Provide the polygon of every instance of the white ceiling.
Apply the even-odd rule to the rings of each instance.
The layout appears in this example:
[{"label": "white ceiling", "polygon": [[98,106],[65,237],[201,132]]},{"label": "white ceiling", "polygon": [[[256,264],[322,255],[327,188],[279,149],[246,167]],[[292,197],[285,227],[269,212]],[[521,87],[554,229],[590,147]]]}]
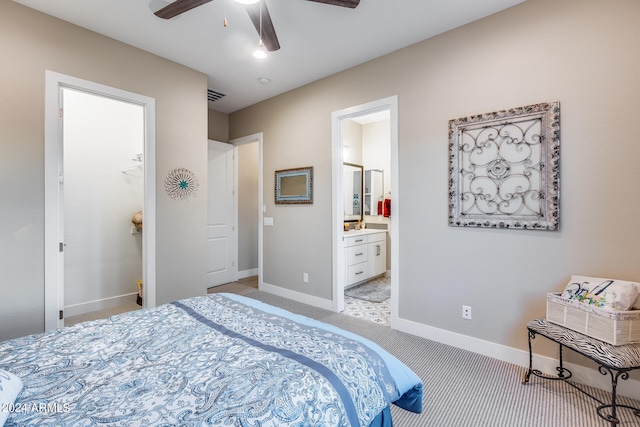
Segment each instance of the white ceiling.
[{"label": "white ceiling", "polygon": [[[362,0],[356,10],[303,0],[266,0],[281,48],[262,60],[252,57],[259,38],[243,6],[232,0],[215,0],[170,20],[159,19],[152,13],[171,2],[163,0],[13,0],[16,2],[208,74],[208,88],[227,95],[208,105],[211,109],[229,113],[378,57],[518,4],[525,0]],[[259,78],[269,78],[270,84],[259,83]],[[222,25],[225,16],[229,24],[226,28]]]}]

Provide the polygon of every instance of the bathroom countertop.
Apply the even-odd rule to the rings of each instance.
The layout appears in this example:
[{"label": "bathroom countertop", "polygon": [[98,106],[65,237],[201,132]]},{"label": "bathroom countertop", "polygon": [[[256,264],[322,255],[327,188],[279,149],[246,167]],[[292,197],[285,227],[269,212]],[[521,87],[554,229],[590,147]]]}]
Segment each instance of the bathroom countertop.
[{"label": "bathroom countertop", "polygon": [[366,229],[360,230],[351,230],[343,233],[345,237],[360,235],[367,234],[381,233],[385,233],[388,231],[384,229],[364,228]]}]

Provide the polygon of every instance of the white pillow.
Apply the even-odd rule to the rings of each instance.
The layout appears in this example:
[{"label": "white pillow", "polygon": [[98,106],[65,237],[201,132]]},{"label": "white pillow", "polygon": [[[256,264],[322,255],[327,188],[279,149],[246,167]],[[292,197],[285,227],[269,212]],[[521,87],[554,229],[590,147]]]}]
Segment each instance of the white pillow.
[{"label": "white pillow", "polygon": [[597,278],[581,276],[572,276],[564,291],[561,296],[567,298],[579,301],[583,303],[614,311],[627,311],[633,308],[640,309],[640,285],[633,282],[624,281],[613,279]]},{"label": "white pillow", "polygon": [[8,371],[0,370],[0,426],[3,426],[10,413],[7,406],[11,406],[15,401],[23,386],[21,379]]}]

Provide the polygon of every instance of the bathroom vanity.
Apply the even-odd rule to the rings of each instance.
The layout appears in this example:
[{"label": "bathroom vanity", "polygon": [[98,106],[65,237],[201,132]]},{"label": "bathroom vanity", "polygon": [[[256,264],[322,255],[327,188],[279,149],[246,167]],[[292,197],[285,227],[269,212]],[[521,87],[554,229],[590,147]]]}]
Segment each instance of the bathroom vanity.
[{"label": "bathroom vanity", "polygon": [[350,287],[380,275],[385,274],[387,268],[386,263],[387,231],[378,229],[365,229],[363,230],[352,230],[344,233],[344,252],[346,269],[345,288]]}]

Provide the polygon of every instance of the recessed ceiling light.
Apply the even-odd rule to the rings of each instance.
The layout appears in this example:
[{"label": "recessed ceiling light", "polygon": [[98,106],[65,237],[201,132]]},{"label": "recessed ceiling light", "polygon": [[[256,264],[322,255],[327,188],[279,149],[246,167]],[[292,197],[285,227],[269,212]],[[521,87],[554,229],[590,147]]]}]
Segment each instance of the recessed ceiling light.
[{"label": "recessed ceiling light", "polygon": [[262,77],[258,79],[259,82],[263,84],[268,84],[270,83],[270,79],[263,77]]}]

